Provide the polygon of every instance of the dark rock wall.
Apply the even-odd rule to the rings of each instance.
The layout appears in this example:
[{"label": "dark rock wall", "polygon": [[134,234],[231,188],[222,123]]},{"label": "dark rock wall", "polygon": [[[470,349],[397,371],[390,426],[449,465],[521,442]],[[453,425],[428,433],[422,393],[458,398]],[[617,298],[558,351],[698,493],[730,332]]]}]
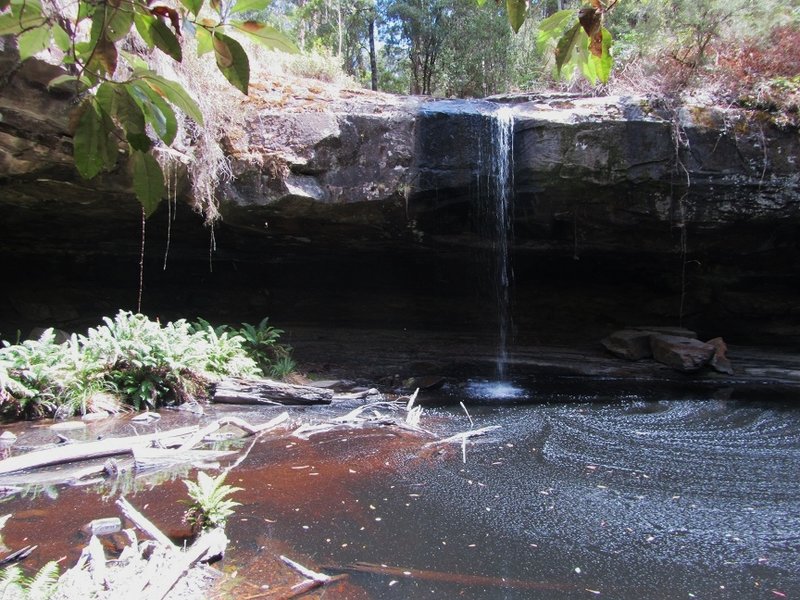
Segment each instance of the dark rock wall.
[{"label": "dark rock wall", "polygon": [[[800,313],[798,269],[800,230],[800,140],[797,129],[766,116],[740,111],[686,107],[672,114],[642,99],[582,99],[532,98],[515,104],[512,294],[515,339],[522,341],[587,341],[626,325],[683,324],[729,340],[778,333],[796,341]],[[222,221],[209,229],[183,198],[168,209],[166,202],[146,224],[143,310],[166,318],[202,316],[217,321],[256,320],[267,314],[278,324],[456,330],[494,335],[496,313],[476,197],[486,185],[486,131],[496,105],[488,103],[398,101],[305,114],[264,111],[247,113],[246,126],[227,142],[236,180],[222,190]],[[3,285],[0,291],[0,334],[8,339],[18,329],[49,324],[78,329],[119,308],[136,308],[142,235],[141,212],[131,193],[124,166],[91,182],[82,181],[72,166],[68,116],[75,99],[46,91],[54,68],[32,61],[20,66],[4,55],[0,101],[0,251],[3,257]]]}]

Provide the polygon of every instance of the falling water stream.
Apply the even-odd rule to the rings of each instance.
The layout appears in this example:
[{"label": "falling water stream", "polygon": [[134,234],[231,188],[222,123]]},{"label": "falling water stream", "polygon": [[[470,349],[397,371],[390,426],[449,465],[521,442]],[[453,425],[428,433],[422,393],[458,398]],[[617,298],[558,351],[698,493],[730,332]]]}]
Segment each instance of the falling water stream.
[{"label": "falling water stream", "polygon": [[509,358],[508,351],[513,325],[511,305],[511,286],[513,278],[510,250],[513,234],[513,203],[514,173],[513,156],[514,116],[513,107],[502,105],[493,112],[489,120],[488,132],[481,144],[489,145],[485,154],[489,157],[480,167],[482,176],[487,182],[487,186],[479,186],[480,192],[478,202],[481,206],[480,217],[483,221],[479,227],[488,243],[490,268],[488,285],[493,289],[497,322],[496,381],[472,381],[466,390],[470,397],[491,400],[518,399],[526,396],[526,392],[509,382],[508,367]]}]

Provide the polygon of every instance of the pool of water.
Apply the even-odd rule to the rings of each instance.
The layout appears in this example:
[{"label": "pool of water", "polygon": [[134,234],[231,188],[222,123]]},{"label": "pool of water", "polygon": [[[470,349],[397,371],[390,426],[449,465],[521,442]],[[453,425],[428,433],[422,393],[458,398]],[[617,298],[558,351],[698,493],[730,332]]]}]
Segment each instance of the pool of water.
[{"label": "pool of water", "polygon": [[[324,489],[322,507],[316,501],[275,515],[273,534],[292,541],[293,549],[319,565],[333,565],[335,571],[363,562],[373,565],[350,575],[375,598],[442,597],[495,598],[609,597],[618,598],[684,598],[796,597],[800,592],[800,485],[795,477],[800,463],[800,409],[783,405],[707,400],[625,400],[615,402],[469,407],[475,426],[500,425],[489,438],[467,446],[465,456],[459,445],[432,454],[405,446],[378,455],[385,467],[338,490]],[[462,412],[439,408],[435,412],[449,417],[448,429],[471,427]],[[369,453],[363,448],[348,455],[347,462],[356,471]],[[249,536],[235,525],[231,530],[240,541]],[[326,445],[348,444],[332,438]]]},{"label": "pool of water", "polygon": [[[426,445],[430,438],[401,435],[387,428],[332,432],[306,441],[284,436],[261,439],[229,481],[246,489],[236,495],[241,505],[227,527],[232,541],[225,563],[248,587],[234,588],[234,595],[270,583],[269,555],[275,548],[316,569],[349,574],[347,590],[330,586],[325,597],[394,599],[411,598],[798,598],[800,585],[800,407],[778,402],[683,399],[645,399],[634,394],[603,400],[590,392],[567,402],[499,403],[483,400],[467,405],[471,422],[458,405],[426,409],[422,423],[440,436],[496,424],[500,428],[466,445]],[[69,489],[57,496],[7,500],[6,512],[27,510],[29,525],[59,510],[64,528],[71,530],[92,511],[86,508],[92,491]],[[175,482],[133,493],[130,499],[157,522],[179,522],[181,485]],[[68,516],[76,498],[82,503],[81,518]],[[95,494],[98,504],[109,510],[108,499]],[[460,388],[442,391],[443,395],[458,396]],[[20,541],[12,528],[10,542]]]}]

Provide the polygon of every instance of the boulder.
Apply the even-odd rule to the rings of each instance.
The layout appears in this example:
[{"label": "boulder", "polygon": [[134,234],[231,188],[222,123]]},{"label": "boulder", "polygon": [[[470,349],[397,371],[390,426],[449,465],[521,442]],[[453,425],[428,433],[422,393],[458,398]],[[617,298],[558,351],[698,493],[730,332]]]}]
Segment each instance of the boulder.
[{"label": "boulder", "polygon": [[614,332],[602,340],[601,344],[613,354],[619,357],[634,361],[652,356],[650,338],[652,334],[650,331],[626,329]]},{"label": "boulder", "polygon": [[727,357],[727,345],[721,337],[717,337],[705,342],[714,347],[715,351],[710,361],[710,366],[718,372],[726,374],[733,374],[733,368],[730,361]]},{"label": "boulder", "polygon": [[709,363],[716,351],[714,346],[692,338],[659,334],[655,334],[650,337],[651,349],[655,360],[681,372],[693,372],[697,371]]}]

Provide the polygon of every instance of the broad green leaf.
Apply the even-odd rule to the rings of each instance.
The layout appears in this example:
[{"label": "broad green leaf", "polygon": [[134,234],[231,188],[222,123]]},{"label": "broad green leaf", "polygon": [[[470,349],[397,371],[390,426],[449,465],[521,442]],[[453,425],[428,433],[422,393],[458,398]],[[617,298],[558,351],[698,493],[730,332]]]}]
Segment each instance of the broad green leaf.
[{"label": "broad green leaf", "polygon": [[151,25],[150,30],[154,44],[163,52],[171,57],[177,62],[181,62],[182,58],[182,52],[179,40],[170,28],[161,20],[156,18]]},{"label": "broad green leaf", "polygon": [[82,92],[88,89],[92,86],[92,82],[86,78],[65,74],[57,77],[48,82],[48,89],[70,89],[76,92]]},{"label": "broad green leaf", "polygon": [[125,88],[139,107],[146,121],[151,125],[158,136],[166,145],[170,145],[174,140],[177,130],[177,121],[174,113],[167,102],[143,81],[136,80],[129,83]]},{"label": "broad green leaf", "polygon": [[570,21],[575,18],[576,14],[574,10],[562,10],[552,15],[540,23],[537,35],[537,50],[542,54],[550,43],[554,43],[560,36]]},{"label": "broad green leaf", "polygon": [[158,19],[150,14],[142,14],[137,12],[134,16],[134,21],[135,27],[138,33],[151,51],[155,46],[152,30],[153,23]]},{"label": "broad green leaf", "polygon": [[270,49],[282,51],[288,53],[298,53],[299,51],[296,45],[285,35],[272,26],[256,21],[233,21],[229,25],[236,30],[247,35],[254,41]]},{"label": "broad green leaf", "polygon": [[252,11],[261,11],[267,8],[270,4],[272,0],[238,0],[233,6],[230,11],[230,14]]},{"label": "broad green leaf", "polygon": [[145,212],[145,216],[149,217],[154,213],[164,194],[163,174],[159,164],[151,154],[135,150],[131,155],[130,161],[132,170],[134,191]]},{"label": "broad green leaf", "polygon": [[214,48],[213,43],[213,37],[211,32],[205,26],[197,26],[195,35],[197,43],[197,56],[201,56],[207,53],[212,52]]},{"label": "broad green leaf", "polygon": [[77,21],[78,23],[87,18],[91,17],[94,13],[95,9],[95,5],[88,2],[79,2],[78,6]]},{"label": "broad green leaf", "polygon": [[582,28],[580,23],[576,22],[561,38],[557,44],[555,56],[556,60],[556,67],[559,75],[564,64],[570,61],[577,43],[582,39],[587,39],[585,33]]},{"label": "broad green leaf", "polygon": [[113,125],[98,109],[94,100],[85,101],[73,138],[75,165],[82,177],[90,179],[103,170],[112,168],[116,162],[118,150],[115,140],[111,136]]},{"label": "broad green leaf", "polygon": [[51,32],[49,28],[44,26],[39,26],[21,33],[17,38],[18,49],[21,60],[25,60],[49,47],[51,38]]},{"label": "broad green leaf", "polygon": [[589,47],[590,41],[584,30],[583,34],[576,44],[571,60],[580,70],[583,75],[592,85],[596,85],[598,78],[594,62],[591,60],[592,56]]},{"label": "broad green leaf", "polygon": [[195,16],[197,16],[202,8],[204,0],[181,0],[181,2],[185,8],[191,12]]},{"label": "broad green leaf", "polygon": [[52,26],[53,39],[57,47],[63,52],[67,52],[71,49],[72,41],[69,35],[58,23],[54,23]]},{"label": "broad green leaf", "polygon": [[232,38],[219,32],[213,33],[213,43],[216,61],[218,67],[221,72],[230,83],[244,94],[248,94],[249,78],[249,62],[246,53],[240,44]]},{"label": "broad green leaf", "polygon": [[613,41],[611,33],[603,27],[602,32],[602,54],[599,58],[593,54],[590,54],[590,61],[594,64],[594,68],[598,78],[604,84],[608,82],[613,66],[613,58],[610,53],[610,49]]},{"label": "broad green leaf", "polygon": [[92,25],[90,37],[91,41],[96,41],[104,38],[112,42],[118,41],[125,37],[129,31],[134,21],[134,14],[130,6],[125,6],[121,8],[116,8],[108,4],[99,4],[92,16]]},{"label": "broad green leaf", "polygon": [[139,69],[143,70],[147,70],[148,66],[145,60],[142,59],[142,57],[127,51],[123,50],[119,50],[119,54],[124,58],[131,68],[135,70]]},{"label": "broad green leaf", "polygon": [[31,2],[22,4],[14,2],[11,3],[11,11],[0,15],[0,36],[7,35],[16,35],[28,29],[44,25],[45,20],[42,14],[41,6],[36,0]]},{"label": "broad green leaf", "polygon": [[95,93],[95,95],[97,106],[103,113],[109,117],[112,117],[116,111],[115,107],[116,97],[115,99],[117,84],[109,81],[104,81],[98,88]]},{"label": "broad green leaf", "polygon": [[125,131],[126,139],[134,150],[148,151],[152,144],[146,132],[144,116],[139,106],[125,89],[129,83],[104,82],[98,88],[96,95],[98,105],[104,113],[115,120]]},{"label": "broad green leaf", "polygon": [[148,72],[139,75],[153,90],[178,108],[195,121],[198,125],[203,125],[203,116],[197,103],[180,84],[162,77],[153,72]]},{"label": "broad green leaf", "polygon": [[506,7],[508,19],[511,26],[515,33],[518,32],[525,20],[527,10],[528,0],[506,0]]}]

